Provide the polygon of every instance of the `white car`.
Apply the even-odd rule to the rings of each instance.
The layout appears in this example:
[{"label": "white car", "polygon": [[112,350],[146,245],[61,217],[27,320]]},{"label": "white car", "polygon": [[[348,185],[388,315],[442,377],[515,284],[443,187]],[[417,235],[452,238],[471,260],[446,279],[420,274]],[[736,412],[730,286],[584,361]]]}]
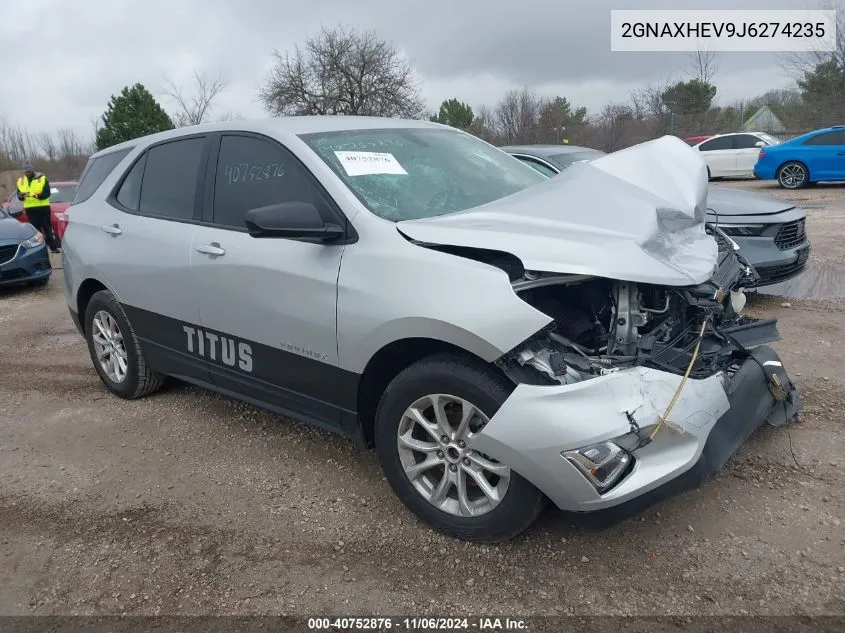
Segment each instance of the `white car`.
[{"label": "white car", "polygon": [[708,167],[708,174],[710,178],[715,178],[731,176],[738,177],[753,177],[753,169],[758,157],[760,148],[781,143],[782,140],[765,133],[757,132],[745,132],[721,134],[714,136],[694,146],[700,152]]}]

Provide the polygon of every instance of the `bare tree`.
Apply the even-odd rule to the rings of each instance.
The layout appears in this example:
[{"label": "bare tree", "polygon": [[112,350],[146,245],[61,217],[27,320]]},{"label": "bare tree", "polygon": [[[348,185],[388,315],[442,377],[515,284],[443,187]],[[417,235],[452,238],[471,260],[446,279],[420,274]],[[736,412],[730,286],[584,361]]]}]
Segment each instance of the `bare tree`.
[{"label": "bare tree", "polygon": [[266,109],[274,115],[319,115],[336,114],[418,118],[424,115],[424,106],[419,93],[418,81],[409,61],[405,60],[393,46],[377,37],[374,31],[362,31],[338,27],[333,29],[323,28],[319,34],[306,40],[303,45],[297,45],[292,52],[274,52],[275,62],[259,95]]},{"label": "bare tree", "polygon": [[605,105],[593,122],[598,129],[600,141],[603,150],[607,152],[612,152],[625,146],[623,139],[624,127],[625,123],[634,119],[631,109],[628,105],[610,103]]},{"label": "bare tree", "polygon": [[58,154],[55,138],[50,133],[41,133],[36,136],[36,139],[41,150],[49,162],[55,162]]},{"label": "bare tree", "polygon": [[221,75],[212,78],[194,69],[193,74],[194,83],[189,91],[177,85],[171,78],[166,78],[167,87],[164,93],[176,103],[177,111],[173,118],[174,124],[178,127],[202,124],[214,108],[214,100],[227,88],[227,83]]},{"label": "bare tree", "polygon": [[520,89],[514,89],[507,92],[495,108],[494,113],[497,131],[505,138],[508,143],[521,142],[533,142],[539,118],[542,101],[532,89],[528,87]]},{"label": "bare tree", "polygon": [[669,116],[669,111],[663,99],[664,93],[668,90],[672,83],[670,79],[666,78],[657,82],[648,84],[644,87],[633,91],[630,96],[631,110],[634,117],[638,119],[649,120],[662,121]]},{"label": "bare tree", "polygon": [[73,168],[86,153],[83,143],[72,129],[64,128],[57,131],[58,143],[58,159],[64,162],[65,167],[69,169]]},{"label": "bare tree", "polygon": [[689,74],[691,78],[705,84],[711,84],[718,69],[718,63],[716,53],[709,48],[703,48],[699,47],[696,51],[689,53],[690,61],[690,69]]},{"label": "bare tree", "polygon": [[845,69],[845,0],[824,0],[818,9],[836,11],[836,39],[835,50],[829,51],[815,49],[807,52],[788,52],[781,54],[780,59],[781,70],[788,76],[796,80],[804,79],[805,75],[814,71],[818,65],[831,60],[835,61],[839,67]]},{"label": "bare tree", "polygon": [[228,111],[223,114],[219,116],[216,120],[220,122],[224,122],[235,121],[243,118],[239,113],[232,111]]}]

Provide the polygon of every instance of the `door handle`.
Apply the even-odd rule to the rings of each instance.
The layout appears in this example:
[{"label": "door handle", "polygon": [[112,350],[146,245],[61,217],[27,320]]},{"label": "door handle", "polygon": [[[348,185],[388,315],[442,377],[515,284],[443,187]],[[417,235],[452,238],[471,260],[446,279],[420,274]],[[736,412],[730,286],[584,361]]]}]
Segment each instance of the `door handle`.
[{"label": "door handle", "polygon": [[845,152],[840,152],[836,155],[842,156],[845,155]]},{"label": "door handle", "polygon": [[101,225],[101,229],[108,234],[115,236],[122,234],[122,230],[117,223],[110,225]]},{"label": "door handle", "polygon": [[196,247],[197,252],[214,256],[220,256],[225,255],[225,250],[221,248],[219,243],[213,242],[209,244],[203,244]]}]

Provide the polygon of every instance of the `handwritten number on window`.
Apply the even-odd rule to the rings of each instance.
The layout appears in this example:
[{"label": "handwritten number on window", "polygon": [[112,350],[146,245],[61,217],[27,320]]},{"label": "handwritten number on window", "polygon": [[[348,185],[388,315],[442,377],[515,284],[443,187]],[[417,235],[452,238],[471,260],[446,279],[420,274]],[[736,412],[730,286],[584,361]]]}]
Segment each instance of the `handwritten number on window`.
[{"label": "handwritten number on window", "polygon": [[257,181],[265,181],[275,178],[284,176],[284,165],[279,163],[261,164],[254,164],[243,163],[234,165],[225,165],[223,171],[223,175],[226,182],[230,185],[241,183],[249,183]]}]

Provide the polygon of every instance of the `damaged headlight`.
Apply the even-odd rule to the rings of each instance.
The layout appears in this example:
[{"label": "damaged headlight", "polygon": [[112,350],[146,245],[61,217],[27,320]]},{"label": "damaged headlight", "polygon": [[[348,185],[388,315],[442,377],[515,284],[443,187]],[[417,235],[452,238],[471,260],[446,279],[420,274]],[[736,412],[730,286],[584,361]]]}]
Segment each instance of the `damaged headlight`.
[{"label": "damaged headlight", "polygon": [[600,494],[605,492],[615,484],[627,470],[633,459],[630,453],[613,442],[604,442],[575,450],[562,452],[562,456],[575,466],[590,482]]}]

